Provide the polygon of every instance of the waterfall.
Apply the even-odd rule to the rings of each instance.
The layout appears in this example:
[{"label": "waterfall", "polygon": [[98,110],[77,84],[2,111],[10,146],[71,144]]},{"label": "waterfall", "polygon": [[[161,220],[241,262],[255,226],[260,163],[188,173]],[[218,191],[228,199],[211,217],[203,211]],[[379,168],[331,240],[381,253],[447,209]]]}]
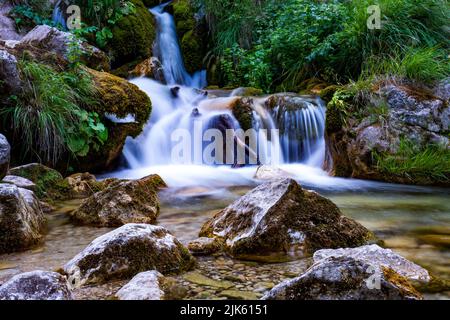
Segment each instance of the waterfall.
[{"label": "waterfall", "polygon": [[[244,177],[238,173],[245,171],[230,168],[242,166],[235,159],[243,156],[246,164],[265,164],[278,165],[296,163],[313,167],[310,171],[321,171],[325,152],[324,132],[325,124],[325,108],[322,101],[317,98],[287,95],[296,102],[288,106],[281,104],[270,107],[267,104],[268,97],[250,98],[253,131],[244,133],[234,115],[233,107],[240,97],[235,97],[243,90],[236,90],[226,95],[221,93],[216,97],[209,97],[208,92],[200,89],[206,86],[206,71],[201,71],[191,75],[186,71],[177,35],[173,16],[164,11],[167,3],[150,9],[156,20],[158,32],[154,46],[154,53],[160,60],[163,66],[166,84],[144,77],[136,78],[130,81],[150,96],[152,103],[152,115],[142,134],[136,139],[128,138],[123,153],[129,167],[120,173],[121,177],[138,177],[150,171],[160,173],[167,182],[177,184],[195,184],[208,181],[209,185],[222,181],[232,181],[234,185],[249,179],[248,172]],[[217,138],[214,134],[220,133],[224,138],[222,142],[223,150],[215,149],[211,154],[216,161],[213,165],[204,161],[204,153]],[[179,153],[180,142],[185,137],[189,148]],[[227,157],[230,152],[235,162],[229,163]],[[225,134],[230,131],[242,133],[229,136]],[[236,151],[240,148],[245,150],[240,154]],[[218,165],[214,171],[210,170]]]},{"label": "waterfall", "polygon": [[52,21],[57,25],[59,25],[63,27],[61,28],[67,29],[66,19],[63,10],[63,0],[58,0],[55,5],[54,8],[52,15]]},{"label": "waterfall", "polygon": [[186,85],[197,88],[201,88],[206,86],[206,71],[201,71],[194,74],[193,76],[189,75],[185,68],[182,53],[179,44],[175,22],[173,16],[163,10],[170,2],[159,5],[149,11],[154,15],[158,29],[157,38],[154,49],[156,55],[162,62],[165,77],[167,84],[172,85],[177,84],[182,85]]},{"label": "waterfall", "polygon": [[323,103],[320,99],[311,100],[305,97],[301,102],[299,108],[292,110],[277,105],[271,112],[272,117],[276,123],[277,127],[280,131],[280,142],[282,147],[284,159],[289,163],[305,163],[309,165],[320,167],[323,163],[325,155],[325,144],[324,140],[325,122],[325,107]]}]

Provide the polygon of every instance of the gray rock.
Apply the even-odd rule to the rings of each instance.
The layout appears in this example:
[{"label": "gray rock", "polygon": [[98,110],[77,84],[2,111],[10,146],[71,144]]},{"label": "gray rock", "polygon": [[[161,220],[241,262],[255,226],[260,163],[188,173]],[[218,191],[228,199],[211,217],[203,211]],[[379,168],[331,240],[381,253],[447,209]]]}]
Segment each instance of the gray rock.
[{"label": "gray rock", "polygon": [[[444,176],[440,178],[404,173],[392,173],[382,170],[374,159],[374,154],[397,156],[401,141],[406,140],[417,146],[417,150],[421,150],[432,144],[437,144],[449,148],[450,144],[448,133],[450,129],[450,108],[448,102],[450,87],[448,80],[445,80],[434,89],[418,88],[406,83],[385,85],[372,94],[370,101],[366,101],[367,105],[363,107],[365,116],[340,115],[340,111],[334,108],[328,110],[326,138],[328,156],[325,166],[333,175],[365,179],[369,179],[407,184],[432,185],[448,186],[450,182],[449,178]],[[345,123],[338,122],[344,117]],[[367,112],[373,109],[379,112]],[[353,104],[352,100],[346,103]]]},{"label": "gray rock", "polygon": [[188,246],[187,246],[191,253],[195,255],[210,255],[220,251],[222,249],[223,243],[219,240],[215,238],[212,238],[202,237],[189,242]]},{"label": "gray rock", "polygon": [[149,272],[144,272],[137,275],[128,283],[124,286],[117,292],[115,296],[120,300],[163,300],[164,296],[164,291],[162,287],[162,283],[164,280],[164,276],[157,271],[147,271]]},{"label": "gray rock", "polygon": [[0,135],[0,179],[3,179],[7,173],[9,168],[10,158],[10,151],[11,149],[6,137],[1,134]]},{"label": "gray rock", "polygon": [[71,43],[78,42],[80,48],[83,53],[82,58],[86,65],[94,69],[103,69],[106,71],[110,70],[109,64],[109,60],[105,53],[97,48],[90,45],[88,43],[79,41],[70,33],[61,31],[53,27],[45,25],[39,25],[34,28],[21,39],[21,44],[34,46],[43,49],[48,50],[57,54],[69,61],[70,49]]},{"label": "gray rock", "polygon": [[431,280],[430,276],[427,270],[419,266],[388,249],[384,249],[376,245],[369,245],[356,248],[336,249],[327,249],[316,251],[314,254],[314,262],[316,263],[324,259],[331,257],[350,257],[354,259],[363,261],[369,264],[381,267],[390,268],[402,276],[411,281],[415,281],[427,283]]},{"label": "gray rock", "polygon": [[15,276],[1,286],[0,287],[0,300],[73,300],[72,294],[67,284],[66,278],[58,273],[45,271],[33,271],[31,272],[23,273]]},{"label": "gray rock", "polygon": [[360,260],[358,260],[348,257],[330,257],[315,264],[303,274],[297,278],[283,282],[276,286],[262,298],[266,300],[417,300],[422,299],[421,295],[408,283],[407,279],[399,275],[391,269],[377,267]]},{"label": "gray rock", "polygon": [[127,279],[141,272],[149,270],[156,270],[164,274],[171,273],[179,273],[191,269],[195,264],[195,260],[184,246],[163,227],[143,224],[128,224],[94,240],[91,244],[64,266],[64,271],[68,275],[70,283],[77,287],[85,284],[96,283],[102,283],[114,279]]},{"label": "gray rock", "polygon": [[20,188],[27,189],[33,191],[37,190],[36,189],[36,184],[31,181],[25,178],[17,176],[9,175],[8,175],[3,178],[2,183],[7,183],[12,184]]},{"label": "gray rock", "polygon": [[353,247],[362,245],[372,238],[372,234],[360,224],[342,215],[340,211],[334,203],[314,192],[302,189],[294,179],[281,179],[260,185],[217,214],[204,225],[200,233],[200,237],[213,237],[223,239],[225,243],[225,249],[233,255],[242,258],[253,256],[280,254],[292,256],[303,256],[313,254],[314,251],[325,248]]},{"label": "gray rock", "polygon": [[7,1],[2,2],[0,5],[0,40],[19,40],[21,37],[17,31],[16,32],[15,24],[14,20],[9,17],[8,15],[12,8],[12,4]]},{"label": "gray rock", "polygon": [[9,53],[5,50],[0,50],[0,87],[1,91],[11,95],[19,93],[22,86],[22,82],[20,77],[20,73],[18,67],[18,62],[15,56]]},{"label": "gray rock", "polygon": [[292,176],[292,175],[285,171],[279,168],[273,166],[267,165],[261,165],[263,166],[259,166],[255,174],[254,178],[258,180],[267,181],[276,180],[282,178],[287,178]]},{"label": "gray rock", "polygon": [[1,183],[0,188],[0,253],[7,253],[24,250],[38,243],[42,237],[41,233],[45,225],[45,218],[40,206],[39,202],[32,191],[20,188],[14,185]]},{"label": "gray rock", "polygon": [[96,193],[82,202],[79,208],[71,212],[71,217],[74,222],[85,225],[90,225],[100,227],[118,227],[128,223],[147,223],[151,224],[155,222],[159,213],[159,202],[157,193],[160,188],[166,185],[158,175],[153,175],[137,180],[116,181],[103,190]]}]

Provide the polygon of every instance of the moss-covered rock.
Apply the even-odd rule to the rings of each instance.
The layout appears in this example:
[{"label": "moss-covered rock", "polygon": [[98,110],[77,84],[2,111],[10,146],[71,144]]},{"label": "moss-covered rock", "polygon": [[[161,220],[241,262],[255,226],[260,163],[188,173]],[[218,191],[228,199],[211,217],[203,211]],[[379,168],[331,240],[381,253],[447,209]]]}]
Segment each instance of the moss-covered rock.
[{"label": "moss-covered rock", "polygon": [[150,98],[135,85],[123,79],[108,73],[100,72],[90,69],[86,69],[92,77],[99,95],[100,106],[95,106],[95,111],[100,114],[113,114],[119,118],[125,118],[129,115],[133,115],[135,120],[138,132],[148,120],[151,112],[151,103]]},{"label": "moss-covered rock", "polygon": [[136,12],[125,16],[116,23],[112,29],[113,38],[112,39],[107,46],[107,51],[111,59],[112,67],[116,68],[136,60],[142,60],[152,56],[152,49],[154,40],[156,35],[154,18],[153,17],[141,0],[130,0],[135,6]]},{"label": "moss-covered rock", "polygon": [[[99,104],[92,107],[90,111],[94,111],[103,117],[102,121],[108,129],[108,140],[97,150],[91,150],[86,157],[79,157],[75,161],[71,161],[71,166],[75,172],[93,172],[102,171],[113,168],[118,162],[124,146],[126,138],[130,136],[135,137],[139,135],[142,131],[149,118],[151,111],[151,102],[149,97],[137,87],[124,79],[105,72],[100,72],[86,68],[87,72],[92,76],[98,95]],[[117,123],[106,118],[105,115],[113,115],[120,119],[125,118],[130,115],[134,118],[134,122],[124,123]]]},{"label": "moss-covered rock", "polygon": [[38,163],[33,163],[9,169],[9,175],[22,177],[31,181],[35,184],[36,195],[41,199],[56,200],[67,198],[70,189],[63,179],[61,173],[56,170],[50,168]]},{"label": "moss-covered rock", "polygon": [[28,190],[19,188],[14,185],[0,183],[0,254],[9,253],[17,251],[25,250],[35,245],[41,241],[45,225],[45,219],[39,203],[35,197],[33,192]]},{"label": "moss-covered rock", "polygon": [[141,272],[152,270],[156,270],[164,274],[177,274],[192,269],[195,265],[195,259],[183,245],[163,227],[144,224],[128,224],[96,239],[86,248],[65,265],[63,269],[65,274],[75,281],[74,286],[95,283],[102,283],[116,279],[127,279]]},{"label": "moss-covered rock", "polygon": [[152,175],[139,180],[119,181],[111,184],[103,190],[96,193],[82,202],[79,208],[75,210],[70,214],[73,221],[80,224],[102,227],[117,227],[129,223],[146,223],[150,224],[155,223],[159,212],[159,202],[157,194],[159,189],[166,186],[163,180],[158,175]]},{"label": "moss-covered rock", "polygon": [[250,129],[253,128],[253,110],[251,106],[253,104],[253,100],[250,98],[242,98],[234,100],[236,101],[231,105],[231,110],[234,116],[239,123],[242,129],[245,131]]},{"label": "moss-covered rock", "polygon": [[[450,182],[450,171],[447,166],[450,147],[449,131],[450,108],[445,100],[447,90],[431,90],[400,79],[395,83],[388,80],[379,80],[375,83],[366,84],[363,89],[355,85],[337,89],[327,107],[326,134],[327,156],[325,166],[334,176],[350,177],[408,184],[449,186]],[[428,161],[422,161],[420,157],[425,157],[431,153],[436,165],[430,166]]]},{"label": "moss-covered rock", "polygon": [[400,275],[393,270],[388,268],[374,266],[367,262],[348,257],[332,257],[320,261],[312,266],[311,268],[297,278],[283,282],[275,287],[262,298],[266,300],[383,300],[422,300],[421,294],[416,291],[406,278]]},{"label": "moss-covered rock", "polygon": [[357,222],[342,215],[337,206],[330,201],[314,192],[303,190],[293,179],[280,179],[259,186],[217,214],[204,225],[200,233],[200,237],[213,237],[222,238],[225,242],[225,249],[232,255],[239,258],[253,260],[255,256],[265,256],[278,255],[287,257],[312,255],[317,249],[327,248],[354,247],[362,245],[373,238],[373,234]]},{"label": "moss-covered rock", "polygon": [[180,40],[181,49],[183,53],[186,69],[189,73],[193,73],[199,70],[203,69],[204,65],[203,61],[207,51],[208,41],[208,35],[206,22],[204,17],[196,16],[197,11],[192,1],[188,0],[174,0],[170,6],[169,9],[173,14],[176,23],[177,33]]}]

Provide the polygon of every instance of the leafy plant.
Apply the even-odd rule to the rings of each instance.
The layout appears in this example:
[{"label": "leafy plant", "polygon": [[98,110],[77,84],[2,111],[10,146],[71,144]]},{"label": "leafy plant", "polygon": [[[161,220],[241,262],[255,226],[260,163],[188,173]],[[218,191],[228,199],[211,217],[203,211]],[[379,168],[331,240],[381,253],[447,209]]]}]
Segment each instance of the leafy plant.
[{"label": "leafy plant", "polygon": [[450,180],[450,151],[449,146],[434,144],[430,144],[425,147],[421,148],[415,143],[409,140],[401,139],[397,153],[393,155],[382,154],[374,153],[374,159],[376,164],[380,171],[390,174],[412,179],[420,178],[425,179],[431,179],[444,182]]},{"label": "leafy plant", "polygon": [[[81,108],[95,102],[95,89],[90,78],[81,70],[59,73],[47,66],[39,63],[22,60],[19,64],[24,82],[22,93],[17,96],[11,96],[8,103],[0,112],[5,124],[11,126],[17,138],[22,141],[23,155],[35,158],[55,164],[67,150],[77,156],[84,155],[90,150],[74,148],[74,139],[85,139],[84,143],[91,147],[96,148],[104,142],[107,137],[107,132],[97,115],[87,113]],[[88,125],[92,131],[85,132]]]},{"label": "leafy plant", "polygon": [[75,128],[73,127],[69,128],[67,144],[69,149],[77,156],[86,156],[92,147],[96,151],[98,151],[100,146],[106,142],[108,138],[108,133],[107,129],[101,121],[98,114],[94,112],[88,112],[84,110],[77,110],[76,112],[79,122],[79,126]]}]

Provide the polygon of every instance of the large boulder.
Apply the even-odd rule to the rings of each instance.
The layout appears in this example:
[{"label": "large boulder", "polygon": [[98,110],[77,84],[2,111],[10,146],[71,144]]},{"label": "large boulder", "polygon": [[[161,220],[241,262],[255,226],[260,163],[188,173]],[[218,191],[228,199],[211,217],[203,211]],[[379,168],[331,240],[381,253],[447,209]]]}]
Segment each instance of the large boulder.
[{"label": "large boulder", "polygon": [[85,69],[93,79],[99,99],[100,104],[93,107],[91,111],[95,112],[101,115],[112,116],[107,118],[122,120],[128,118],[132,118],[132,121],[115,121],[104,118],[102,121],[108,129],[108,139],[100,149],[96,150],[91,150],[86,157],[79,157],[78,162],[73,164],[77,172],[98,172],[107,170],[111,170],[116,167],[120,158],[127,137],[137,137],[142,131],[150,116],[152,108],[151,102],[149,97],[135,85],[129,82],[124,79],[105,72],[100,72],[87,68]]},{"label": "large boulder", "polygon": [[45,25],[39,25],[34,28],[21,39],[20,45],[37,47],[37,48],[52,52],[62,57],[67,61],[71,62],[72,48],[75,42],[80,48],[80,59],[88,66],[94,69],[110,71],[109,60],[105,53],[97,48],[85,42],[83,42],[77,39],[70,33],[61,31],[53,27]]},{"label": "large boulder", "polygon": [[203,226],[199,236],[224,238],[226,250],[234,256],[245,258],[259,255],[282,254],[293,256],[300,256],[311,255],[317,250],[324,248],[357,247],[364,244],[374,236],[368,230],[358,223],[342,215],[337,206],[329,200],[314,192],[302,189],[294,179],[279,179],[259,186],[223,210],[218,213]]},{"label": "large boulder", "polygon": [[266,300],[418,300],[422,299],[421,295],[410,285],[408,280],[391,269],[372,265],[366,262],[348,257],[330,257],[315,264],[302,275],[294,279],[283,282],[276,286],[262,298]]},{"label": "large boulder", "polygon": [[118,227],[128,223],[146,223],[150,224],[155,223],[159,212],[159,202],[157,194],[159,188],[166,186],[163,180],[157,175],[152,175],[139,180],[117,181],[105,189],[96,193],[90,197],[84,200],[80,207],[71,213],[72,220],[81,224],[103,227]]},{"label": "large boulder", "polygon": [[4,178],[6,175],[9,169],[10,157],[10,153],[11,149],[9,144],[5,136],[1,134],[0,135],[0,180]]},{"label": "large boulder", "polygon": [[161,286],[164,276],[157,271],[149,271],[140,273],[134,277],[131,281],[124,286],[117,292],[115,296],[119,300],[163,300],[164,292]]},{"label": "large boulder", "polygon": [[127,279],[141,272],[149,270],[156,270],[164,274],[173,273],[178,273],[189,270],[195,265],[195,260],[184,246],[163,227],[143,224],[128,224],[96,239],[85,249],[64,266],[64,271],[68,276],[72,284],[76,286],[93,283],[102,283],[115,279]]},{"label": "large boulder", "polygon": [[31,272],[23,273],[15,276],[5,283],[0,286],[0,300],[73,300],[72,294],[68,286],[66,278],[58,273],[45,271],[33,271]]},{"label": "large boulder", "polygon": [[19,188],[13,185],[0,183],[0,254],[13,252],[27,249],[36,244],[43,238],[41,234],[45,225],[45,218],[41,209],[40,205],[33,192],[29,190]]},{"label": "large boulder", "polygon": [[10,95],[19,94],[22,84],[20,76],[20,72],[18,66],[18,62],[15,56],[11,54],[6,50],[0,50],[0,92],[1,92],[0,96],[4,96],[4,93]]},{"label": "large boulder", "polygon": [[[327,109],[326,130],[327,156],[325,167],[336,176],[360,178],[399,183],[429,185],[450,185],[450,171],[445,169],[441,172],[430,174],[426,171],[421,171],[420,162],[411,166],[403,165],[407,163],[404,158],[411,159],[431,146],[441,146],[442,150],[450,149],[450,141],[449,136],[450,110],[448,98],[450,89],[446,81],[435,89],[419,88],[409,84],[400,84],[382,83],[376,86],[378,91],[364,94],[370,97],[360,100],[349,91],[345,90],[338,90],[329,104]],[[398,164],[399,170],[391,170],[380,164],[385,158]],[[446,161],[448,154],[441,161]]]},{"label": "large boulder", "polygon": [[412,282],[427,283],[431,280],[431,278],[427,270],[406,259],[389,249],[384,249],[375,244],[373,245],[364,246],[356,248],[334,249],[327,249],[316,251],[314,254],[314,262],[316,263],[322,260],[332,257],[349,257],[358,260],[365,261],[365,262],[379,267],[390,268],[407,279]]}]

